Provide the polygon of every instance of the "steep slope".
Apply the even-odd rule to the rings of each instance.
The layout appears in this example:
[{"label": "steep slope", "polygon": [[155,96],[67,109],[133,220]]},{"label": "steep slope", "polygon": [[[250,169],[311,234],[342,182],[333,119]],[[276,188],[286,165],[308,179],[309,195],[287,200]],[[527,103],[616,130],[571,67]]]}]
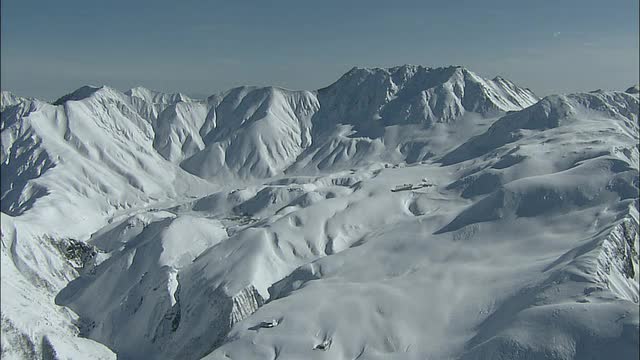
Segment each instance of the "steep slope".
[{"label": "steep slope", "polygon": [[69,309],[55,305],[53,299],[69,282],[78,276],[78,269],[83,263],[80,256],[76,257],[74,249],[83,248],[79,243],[66,239],[52,239],[48,233],[48,227],[43,228],[31,221],[24,223],[18,218],[13,218],[1,213],[1,238],[0,251],[2,276],[1,309],[1,359],[34,359],[38,358],[83,359],[116,359],[116,355],[105,346],[96,342],[79,336],[78,316]]},{"label": "steep slope", "polygon": [[204,124],[209,110],[207,104],[199,102],[178,102],[163,109],[156,118],[154,122],[155,134],[153,144],[158,153],[171,162],[178,164],[193,155],[205,148],[205,144],[200,134],[200,130]]},{"label": "steep slope", "polygon": [[460,66],[441,68],[432,68],[406,65],[387,69],[379,68],[354,68],[329,87],[319,90],[319,97],[325,114],[321,117],[346,124],[351,124],[366,127],[370,122],[374,121],[387,125],[414,123],[424,124],[428,126],[438,122],[449,122],[457,120],[466,112],[474,112],[484,115],[515,110],[519,110],[535,103],[538,99],[531,91],[519,88],[506,79],[498,78],[487,80]]},{"label": "steep slope", "polygon": [[[192,173],[216,182],[243,181],[265,178],[286,172],[290,174],[334,171],[379,162],[417,162],[444,151],[485,129],[496,117],[508,111],[523,109],[538,100],[529,90],[522,89],[504,79],[487,80],[461,67],[439,68],[435,69],[418,66],[403,66],[389,69],[353,69],[332,85],[316,92],[292,91],[276,88],[241,87],[210,97],[206,102],[182,101],[177,97],[170,98],[178,102],[158,112],[152,125],[156,129],[155,148],[166,158]],[[144,93],[137,97],[157,101],[160,97]]]},{"label": "steep slope", "polygon": [[508,111],[519,110],[535,103],[538,99],[531,91],[520,88],[504,79],[487,80],[462,67],[432,68],[406,65],[387,69],[354,68],[329,87],[317,91],[320,109],[313,119],[314,131],[314,145],[306,150],[295,165],[287,172],[336,170],[382,161],[412,163],[422,161],[451,149],[452,144],[457,144],[482,131],[497,117]]},{"label": "steep slope", "polygon": [[[52,351],[60,356],[73,353],[76,358],[85,358],[95,350],[100,350],[106,359],[110,352],[93,343],[77,338],[76,315],[55,305],[53,299],[63,286],[79,274],[67,258],[69,247],[106,224],[110,217],[168,199],[176,200],[207,192],[212,186],[163,159],[153,148],[153,129],[150,120],[138,115],[127,96],[112,89],[84,87],[65,97],[60,106],[33,100],[22,100],[2,111],[2,251],[2,284],[13,291],[3,292],[3,355],[26,356],[24,351],[39,356]],[[52,315],[43,320],[30,321],[43,312]],[[34,313],[23,309],[30,302],[38,310]]]},{"label": "steep slope", "polygon": [[143,100],[148,103],[155,104],[159,103],[162,104],[173,104],[181,102],[192,102],[196,101],[183,94],[179,93],[168,94],[152,90],[142,87],[135,87],[125,92],[125,94],[130,96],[139,98]]},{"label": "steep slope", "polygon": [[30,99],[18,96],[8,91],[2,91],[0,93],[0,111],[4,111],[7,108],[21,103],[25,103],[34,99]]},{"label": "steep slope", "polygon": [[[191,263],[199,254],[228,237],[220,221],[188,216],[177,217],[170,212],[152,212],[131,217],[122,222],[116,223],[94,235],[89,243],[95,245],[98,250],[111,253],[109,259],[95,268],[91,273],[73,282],[57,296],[56,303],[67,305],[91,322],[82,331],[86,335],[119,350],[120,356],[149,357],[161,357],[159,350],[167,353],[173,352],[172,345],[167,342],[168,335],[176,331],[179,324],[188,314],[182,313],[185,302],[189,304],[189,298],[185,299],[181,269]],[[191,338],[182,338],[184,344]],[[183,243],[188,239],[188,247]]]},{"label": "steep slope", "polygon": [[[18,215],[31,206],[39,193],[49,193],[47,199],[63,204],[73,203],[84,198],[91,198],[91,206],[101,206],[106,211],[114,207],[125,207],[137,200],[143,203],[172,196],[191,186],[204,186],[204,182],[188,174],[161,158],[153,147],[154,133],[151,119],[140,117],[125,95],[107,87],[98,88],[84,87],[58,101],[62,105],[55,106],[41,102],[31,103],[29,112],[15,113],[18,119],[2,131],[3,176],[8,180],[3,183],[3,210],[13,215]],[[75,200],[63,200],[73,196]],[[104,202],[97,202],[100,197]]]},{"label": "steep slope", "polygon": [[291,91],[275,88],[260,88],[245,87],[234,89],[221,95],[210,98],[214,105],[207,116],[199,132],[205,145],[203,149],[182,162],[181,166],[189,172],[205,178],[215,178],[221,181],[231,178],[264,178],[276,175],[294,162],[303,149],[311,144],[311,118],[318,109],[319,105],[314,95],[307,91]]}]

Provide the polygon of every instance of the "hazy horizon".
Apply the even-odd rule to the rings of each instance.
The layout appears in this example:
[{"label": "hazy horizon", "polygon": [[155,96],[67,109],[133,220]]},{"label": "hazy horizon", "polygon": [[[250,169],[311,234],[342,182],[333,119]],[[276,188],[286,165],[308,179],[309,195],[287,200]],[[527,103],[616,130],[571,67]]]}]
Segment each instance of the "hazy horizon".
[{"label": "hazy horizon", "polygon": [[444,3],[429,1],[404,1],[391,4],[377,1],[353,1],[347,5],[334,1],[312,4],[283,1],[276,3],[183,1],[178,5],[162,0],[149,5],[119,1],[90,4],[74,0],[51,3],[38,0],[12,1],[2,1],[1,88],[21,95],[53,100],[86,84],[110,86],[122,90],[138,86],[166,92],[181,92],[191,96],[202,97],[240,85],[277,86],[292,89],[314,90],[329,85],[352,67],[387,67],[408,64],[431,66],[461,65],[485,77],[502,76],[541,95],[599,89],[623,90],[638,82],[638,3],[624,0],[606,2],[568,0],[554,3],[527,4],[493,0],[482,3],[459,1]]}]

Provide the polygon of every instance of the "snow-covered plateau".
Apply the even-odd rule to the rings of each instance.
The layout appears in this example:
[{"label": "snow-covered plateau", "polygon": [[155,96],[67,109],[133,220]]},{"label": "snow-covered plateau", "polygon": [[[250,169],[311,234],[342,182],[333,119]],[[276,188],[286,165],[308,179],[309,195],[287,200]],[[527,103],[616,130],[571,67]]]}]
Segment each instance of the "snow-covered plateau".
[{"label": "snow-covered plateau", "polygon": [[201,99],[137,88],[124,92],[108,87],[84,86],[52,103],[1,92],[1,359],[280,359],[462,359],[639,359],[639,98],[637,85],[626,91],[600,91],[539,97],[503,78],[486,79],[462,67],[431,68],[407,65],[390,68],[354,68],[328,87],[314,91],[294,91],[273,87],[240,87]]}]

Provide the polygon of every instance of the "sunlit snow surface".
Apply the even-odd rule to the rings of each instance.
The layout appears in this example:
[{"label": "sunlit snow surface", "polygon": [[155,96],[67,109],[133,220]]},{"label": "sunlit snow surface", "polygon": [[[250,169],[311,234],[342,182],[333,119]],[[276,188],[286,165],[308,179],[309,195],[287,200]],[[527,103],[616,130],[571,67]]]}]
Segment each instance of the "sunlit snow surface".
[{"label": "sunlit snow surface", "polygon": [[123,93],[107,87],[83,87],[51,104],[2,92],[2,359],[17,359],[193,359],[637,359],[639,343],[638,188],[638,95],[635,89],[550,96],[542,99],[502,78],[487,80],[461,67],[430,69],[414,65],[385,69],[353,69],[328,88],[312,91],[241,87],[200,100],[138,88]]}]

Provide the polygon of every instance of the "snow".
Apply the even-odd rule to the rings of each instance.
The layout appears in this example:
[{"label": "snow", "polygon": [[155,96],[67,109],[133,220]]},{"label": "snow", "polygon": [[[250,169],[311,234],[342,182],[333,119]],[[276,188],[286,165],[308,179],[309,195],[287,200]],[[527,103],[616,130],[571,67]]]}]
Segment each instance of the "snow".
[{"label": "snow", "polygon": [[27,103],[32,101],[35,99],[31,99],[18,96],[8,91],[0,91],[0,110],[4,111],[6,108],[23,103]]},{"label": "snow", "polygon": [[192,102],[196,101],[183,94],[179,93],[168,94],[144,88],[145,87],[135,87],[125,92],[125,94],[130,96],[139,98],[148,103],[173,104],[181,102]]},{"label": "snow", "polygon": [[638,91],[603,91],[538,97],[504,78],[485,79],[462,67],[429,68],[407,65],[392,68],[354,68],[328,87],[314,91],[294,91],[272,87],[239,87],[201,100],[136,87],[124,93],[108,87],[85,86],[51,104],[2,92],[2,358],[186,359],[528,359],[637,358],[639,326],[638,154]]}]

